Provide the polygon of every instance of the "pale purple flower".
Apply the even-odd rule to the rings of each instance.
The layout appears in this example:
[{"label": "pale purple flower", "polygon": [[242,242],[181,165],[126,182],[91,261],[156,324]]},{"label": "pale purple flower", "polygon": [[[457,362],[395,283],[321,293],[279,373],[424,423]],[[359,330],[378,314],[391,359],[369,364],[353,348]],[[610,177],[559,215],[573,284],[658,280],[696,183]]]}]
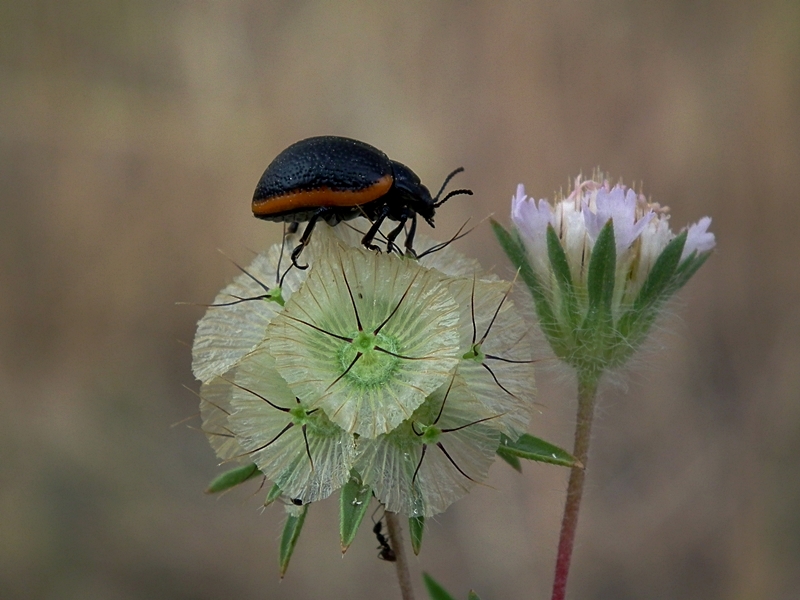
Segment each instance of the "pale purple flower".
[{"label": "pale purple flower", "polygon": [[512,209],[511,213],[512,221],[519,232],[528,251],[533,257],[537,257],[535,266],[544,268],[544,262],[547,256],[547,242],[546,234],[548,224],[554,224],[555,217],[551,206],[544,198],[537,203],[535,199],[527,197],[524,186],[521,182],[517,187],[516,193],[512,198]]},{"label": "pale purple flower", "polygon": [[552,222],[552,209],[549,203],[542,199],[537,203],[535,199],[528,197],[525,193],[524,185],[520,183],[517,187],[516,193],[512,200],[512,220],[524,238],[535,239],[546,234],[547,225]]},{"label": "pale purple flower", "polygon": [[644,215],[637,220],[637,211],[639,199],[634,191],[618,184],[609,190],[607,184],[597,189],[593,212],[585,199],[583,203],[583,211],[587,232],[593,243],[609,219],[613,220],[613,225],[617,256],[632,245],[642,232],[654,215],[653,211],[648,209]]},{"label": "pale purple flower", "polygon": [[709,251],[715,246],[715,238],[714,234],[707,231],[712,219],[706,216],[702,218],[695,224],[691,225],[688,229],[688,234],[681,258],[681,262],[695,251],[699,254]]},{"label": "pale purple flower", "polygon": [[[675,234],[670,228],[668,208],[651,203],[642,195],[620,184],[612,186],[601,173],[594,173],[590,179],[576,177],[569,195],[557,194],[552,204],[544,200],[537,202],[525,195],[524,185],[520,184],[512,201],[512,220],[528,254],[530,264],[543,282],[550,281],[552,271],[547,242],[547,226],[552,225],[565,253],[574,284],[579,287],[587,285],[587,261],[604,226],[612,221],[616,249],[614,307],[615,314],[625,311],[635,300],[654,265]],[[715,235],[707,231],[712,219],[706,217],[689,227],[681,261],[687,260],[692,254],[701,255],[710,251],[715,245]],[[558,289],[553,289],[554,298],[558,296]]]}]

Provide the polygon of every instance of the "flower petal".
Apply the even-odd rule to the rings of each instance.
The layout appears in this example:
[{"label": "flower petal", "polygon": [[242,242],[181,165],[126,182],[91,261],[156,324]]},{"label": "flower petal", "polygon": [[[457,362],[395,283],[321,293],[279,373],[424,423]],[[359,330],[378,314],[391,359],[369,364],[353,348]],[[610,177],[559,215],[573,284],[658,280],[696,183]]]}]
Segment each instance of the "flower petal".
[{"label": "flower petal", "polygon": [[683,260],[695,251],[699,253],[707,252],[714,248],[715,244],[715,238],[714,234],[707,231],[711,223],[711,218],[706,216],[699,220],[698,223],[691,225],[688,230],[687,239],[682,253],[681,260]]}]

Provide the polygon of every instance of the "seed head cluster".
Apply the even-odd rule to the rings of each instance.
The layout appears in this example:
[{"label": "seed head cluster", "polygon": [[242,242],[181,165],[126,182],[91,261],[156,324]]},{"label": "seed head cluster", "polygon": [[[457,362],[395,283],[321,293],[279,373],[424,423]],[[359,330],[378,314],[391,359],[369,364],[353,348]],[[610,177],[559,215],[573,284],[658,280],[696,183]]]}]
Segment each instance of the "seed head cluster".
[{"label": "seed head cluster", "polygon": [[512,284],[500,280],[450,248],[418,239],[418,259],[361,249],[358,221],[334,227],[321,227],[304,253],[310,269],[284,271],[292,244],[277,245],[257,257],[217,298],[199,323],[193,349],[193,371],[200,381],[203,428],[218,456],[225,462],[253,463],[291,499],[304,504],[326,498],[356,475],[389,511],[427,517],[441,512],[486,478],[503,434],[515,439],[527,429],[535,393],[529,335],[509,296]]}]

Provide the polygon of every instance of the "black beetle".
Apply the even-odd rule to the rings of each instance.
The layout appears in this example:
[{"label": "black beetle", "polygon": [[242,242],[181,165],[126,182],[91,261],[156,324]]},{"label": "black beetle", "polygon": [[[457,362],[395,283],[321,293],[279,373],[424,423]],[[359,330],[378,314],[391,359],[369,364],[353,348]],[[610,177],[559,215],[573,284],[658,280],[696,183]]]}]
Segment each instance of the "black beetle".
[{"label": "black beetle", "polygon": [[433,197],[414,172],[406,166],[390,159],[377,148],[356,140],[337,136],[320,136],[302,140],[293,144],[280,153],[265,170],[255,190],[252,205],[254,216],[266,220],[296,223],[307,221],[305,229],[291,255],[292,263],[299,268],[297,258],[308,243],[316,222],[321,218],[331,225],[363,215],[370,219],[373,224],[362,239],[362,244],[369,249],[380,250],[372,243],[384,220],[388,218],[400,224],[387,235],[387,252],[395,248],[394,241],[403,229],[407,219],[412,221],[405,243],[406,250],[412,255],[417,213],[433,227],[435,210],[451,197],[460,194],[472,195],[471,189],[452,190],[443,199],[439,198],[450,179],[464,168],[459,168],[449,174],[437,195]]}]

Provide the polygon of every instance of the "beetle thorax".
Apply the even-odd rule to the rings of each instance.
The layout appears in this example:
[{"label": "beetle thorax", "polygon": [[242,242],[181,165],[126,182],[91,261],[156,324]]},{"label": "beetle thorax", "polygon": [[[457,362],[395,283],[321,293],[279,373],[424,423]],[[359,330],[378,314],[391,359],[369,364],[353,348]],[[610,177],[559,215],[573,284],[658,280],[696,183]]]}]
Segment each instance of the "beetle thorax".
[{"label": "beetle thorax", "polygon": [[402,203],[427,221],[431,221],[434,215],[435,209],[433,200],[429,191],[421,182],[418,176],[410,169],[401,163],[392,160],[392,164],[394,175],[394,188],[399,198],[402,199]]}]

